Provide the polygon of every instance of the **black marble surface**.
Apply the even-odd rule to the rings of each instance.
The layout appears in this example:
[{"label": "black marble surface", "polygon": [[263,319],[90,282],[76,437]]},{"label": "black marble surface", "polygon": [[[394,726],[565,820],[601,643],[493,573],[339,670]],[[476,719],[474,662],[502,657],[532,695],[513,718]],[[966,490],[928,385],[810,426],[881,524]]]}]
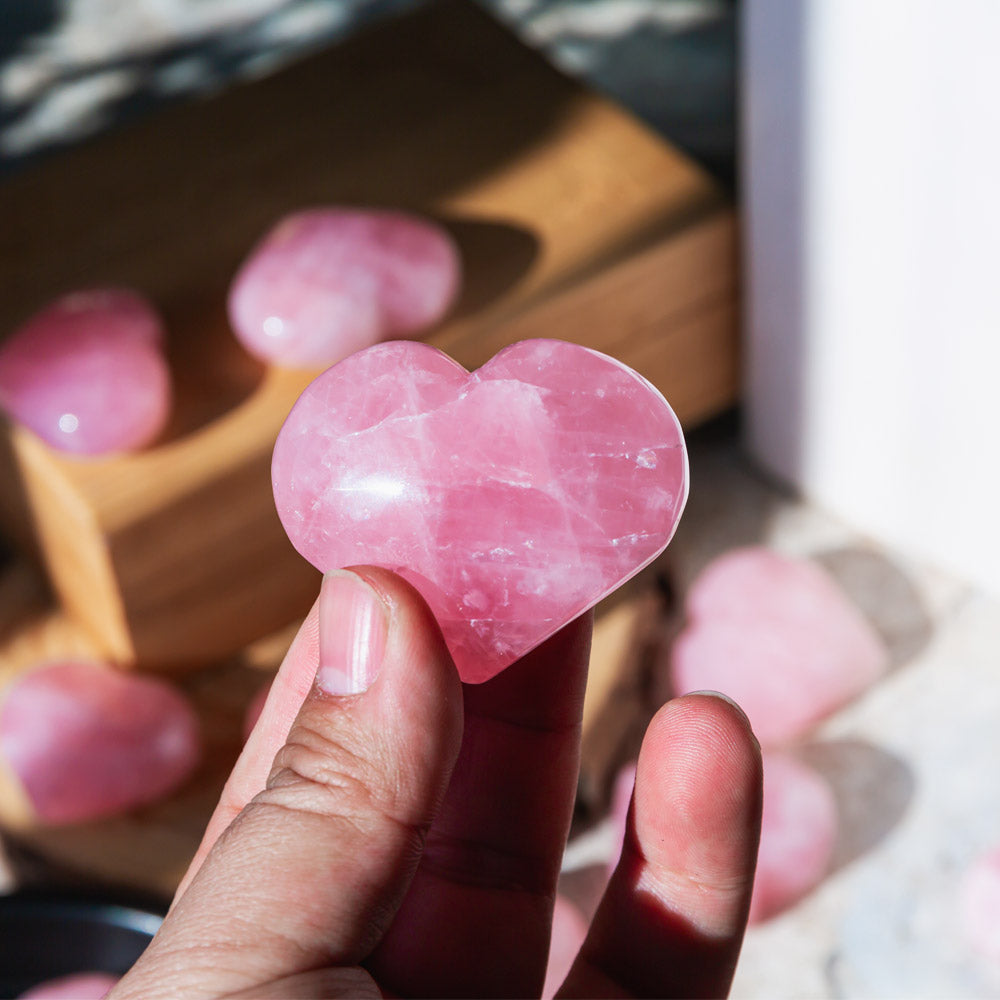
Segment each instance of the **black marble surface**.
[{"label": "black marble surface", "polygon": [[[244,79],[263,75],[303,54],[331,44],[375,21],[413,6],[422,0],[0,0],[0,173],[146,113],[167,102],[196,98]],[[622,103],[726,181],[734,175],[735,40],[736,0],[477,0],[560,67]]]}]

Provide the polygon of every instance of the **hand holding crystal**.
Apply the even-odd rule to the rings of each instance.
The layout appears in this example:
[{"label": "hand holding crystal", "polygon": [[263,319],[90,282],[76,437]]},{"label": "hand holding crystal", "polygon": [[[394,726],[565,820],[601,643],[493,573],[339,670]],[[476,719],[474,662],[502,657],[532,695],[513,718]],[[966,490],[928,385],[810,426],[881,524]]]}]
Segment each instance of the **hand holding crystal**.
[{"label": "hand holding crystal", "polygon": [[[587,612],[485,684],[463,685],[428,605],[410,585],[382,568],[328,573],[319,598],[293,643],[163,928],[111,997],[308,997],[400,995],[537,996],[544,980],[554,894],[574,800],[591,617]],[[723,698],[693,694],[666,704],[653,720],[644,740],[623,854],[562,992],[566,996],[724,995],[735,965],[749,904],[760,809],[760,755],[743,713]]]}]

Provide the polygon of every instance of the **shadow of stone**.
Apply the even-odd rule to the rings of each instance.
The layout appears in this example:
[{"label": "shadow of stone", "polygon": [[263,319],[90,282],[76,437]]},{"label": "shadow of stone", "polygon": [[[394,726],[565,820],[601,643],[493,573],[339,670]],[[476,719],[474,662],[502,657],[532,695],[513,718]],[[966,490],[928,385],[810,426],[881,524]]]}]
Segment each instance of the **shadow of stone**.
[{"label": "shadow of stone", "polygon": [[732,411],[686,434],[690,467],[691,489],[684,515],[668,550],[672,582],[680,593],[685,593],[699,572],[716,557],[733,548],[764,544],[776,512],[789,500],[789,496],[756,471],[744,457],[741,444],[741,414],[737,411]]},{"label": "shadow of stone", "polygon": [[910,768],[898,757],[863,740],[838,740],[804,745],[795,751],[799,758],[817,770],[832,786],[838,810],[838,833],[831,865],[831,872],[837,871],[871,851],[896,827],[905,814],[915,791],[915,778]]},{"label": "shadow of stone", "polygon": [[926,647],[932,636],[932,622],[918,592],[902,569],[876,550],[852,547],[819,554],[814,559],[829,572],[861,610],[887,645],[890,656],[890,669],[896,669],[910,661]]},{"label": "shadow of stone", "polygon": [[462,263],[462,284],[460,296],[449,316],[449,320],[460,319],[485,309],[526,275],[539,255],[540,245],[538,238],[527,229],[504,222],[445,217],[438,220],[456,242],[460,251]]},{"label": "shadow of stone", "polygon": [[172,376],[174,397],[170,421],[159,443],[182,437],[224,415],[251,395],[264,375],[264,366],[243,349],[230,329],[226,313],[226,287],[219,286],[171,296],[161,303],[167,335],[166,353]]}]

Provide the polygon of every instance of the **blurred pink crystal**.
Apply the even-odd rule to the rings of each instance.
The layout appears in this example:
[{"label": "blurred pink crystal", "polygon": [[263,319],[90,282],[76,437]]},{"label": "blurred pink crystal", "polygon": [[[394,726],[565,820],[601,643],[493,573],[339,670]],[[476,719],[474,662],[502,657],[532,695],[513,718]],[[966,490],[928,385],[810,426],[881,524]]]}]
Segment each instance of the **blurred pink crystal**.
[{"label": "blurred pink crystal", "polygon": [[609,810],[609,817],[614,833],[614,845],[609,860],[609,871],[613,871],[620,859],[626,836],[628,816],[634,791],[637,768],[637,761],[631,761],[623,766],[618,772],[613,785]]},{"label": "blurred pink crystal", "polygon": [[966,871],[962,877],[959,890],[959,902],[962,926],[966,939],[974,950],[1000,966],[1000,846],[980,856]]},{"label": "blurred pink crystal", "polygon": [[261,359],[290,367],[325,367],[381,340],[418,334],[439,321],[452,303],[460,284],[460,258],[451,237],[437,224],[398,212],[327,208],[301,212],[283,219],[264,239],[240,269],[230,290],[229,313],[233,330],[247,349]]},{"label": "blurred pink crystal", "polygon": [[858,695],[882,675],[888,664],[888,650],[868,622],[827,573],[809,561],[787,558],[764,548],[735,549],[710,563],[693,584],[686,600],[687,626],[674,643],[670,654],[673,685],[677,695],[710,688],[732,697],[745,711],[761,744],[778,744],[802,735],[817,722]]},{"label": "blurred pink crystal", "polygon": [[761,839],[750,911],[750,922],[758,922],[773,917],[796,903],[816,887],[828,872],[837,834],[837,810],[832,788],[818,772],[792,757],[781,753],[771,752],[764,755],[764,785]]},{"label": "blurred pink crystal", "polygon": [[274,680],[270,679],[256,692],[248,704],[244,714],[242,733],[244,741],[249,738],[264,708]]},{"label": "blurred pink crystal", "polygon": [[27,427],[56,449],[82,455],[97,455],[134,450],[149,444],[161,431],[169,414],[171,395],[169,372],[162,353],[163,335],[160,320],[150,304],[138,294],[124,289],[96,289],[66,295],[32,317],[0,346],[0,405],[13,419]]},{"label": "blurred pink crystal", "polygon": [[195,714],[184,697],[164,681],[122,673],[103,665],[86,662],[58,662],[38,667],[18,677],[0,693],[0,761],[17,777],[40,822],[51,824],[80,822],[118,813],[163,797],[189,776],[199,760],[199,727]]},{"label": "blurred pink crystal", "polygon": [[101,972],[86,972],[73,974],[43,982],[21,994],[19,1000],[100,1000],[108,994],[121,977]]},{"label": "blurred pink crystal", "polygon": [[271,470],[278,513],[296,549],[322,571],[364,563],[384,566],[406,577],[430,603],[464,681],[486,681],[606,595],[662,552],[673,534],[687,496],[687,459],[679,422],[653,385],[616,360],[562,341],[536,340],[513,344],[472,375],[441,352],[420,342],[392,342],[357,354],[321,374],[303,393],[278,436]]},{"label": "blurred pink crystal", "polygon": [[560,893],[556,895],[554,904],[550,947],[545,980],[541,995],[544,1000],[554,997],[568,974],[577,955],[585,940],[588,929],[587,921],[576,906]]}]

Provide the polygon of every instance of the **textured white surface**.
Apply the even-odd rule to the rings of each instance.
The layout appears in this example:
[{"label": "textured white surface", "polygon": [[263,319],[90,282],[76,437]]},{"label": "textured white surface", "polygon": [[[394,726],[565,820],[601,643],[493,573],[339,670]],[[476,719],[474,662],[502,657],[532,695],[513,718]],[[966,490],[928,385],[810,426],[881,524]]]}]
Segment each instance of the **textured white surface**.
[{"label": "textured white surface", "polygon": [[797,907],[748,933],[733,992],[736,998],[937,997],[1000,997],[1000,968],[974,952],[964,934],[960,917],[960,878],[968,866],[1000,838],[1000,605],[995,599],[900,552],[877,546],[816,507],[785,498],[748,471],[729,440],[706,444],[696,440],[691,447],[692,491],[688,509],[669,552],[681,579],[690,579],[704,562],[725,548],[758,540],[790,554],[816,556],[872,613],[897,653],[891,674],[793,748],[831,780],[837,794],[842,823],[831,876]]}]

